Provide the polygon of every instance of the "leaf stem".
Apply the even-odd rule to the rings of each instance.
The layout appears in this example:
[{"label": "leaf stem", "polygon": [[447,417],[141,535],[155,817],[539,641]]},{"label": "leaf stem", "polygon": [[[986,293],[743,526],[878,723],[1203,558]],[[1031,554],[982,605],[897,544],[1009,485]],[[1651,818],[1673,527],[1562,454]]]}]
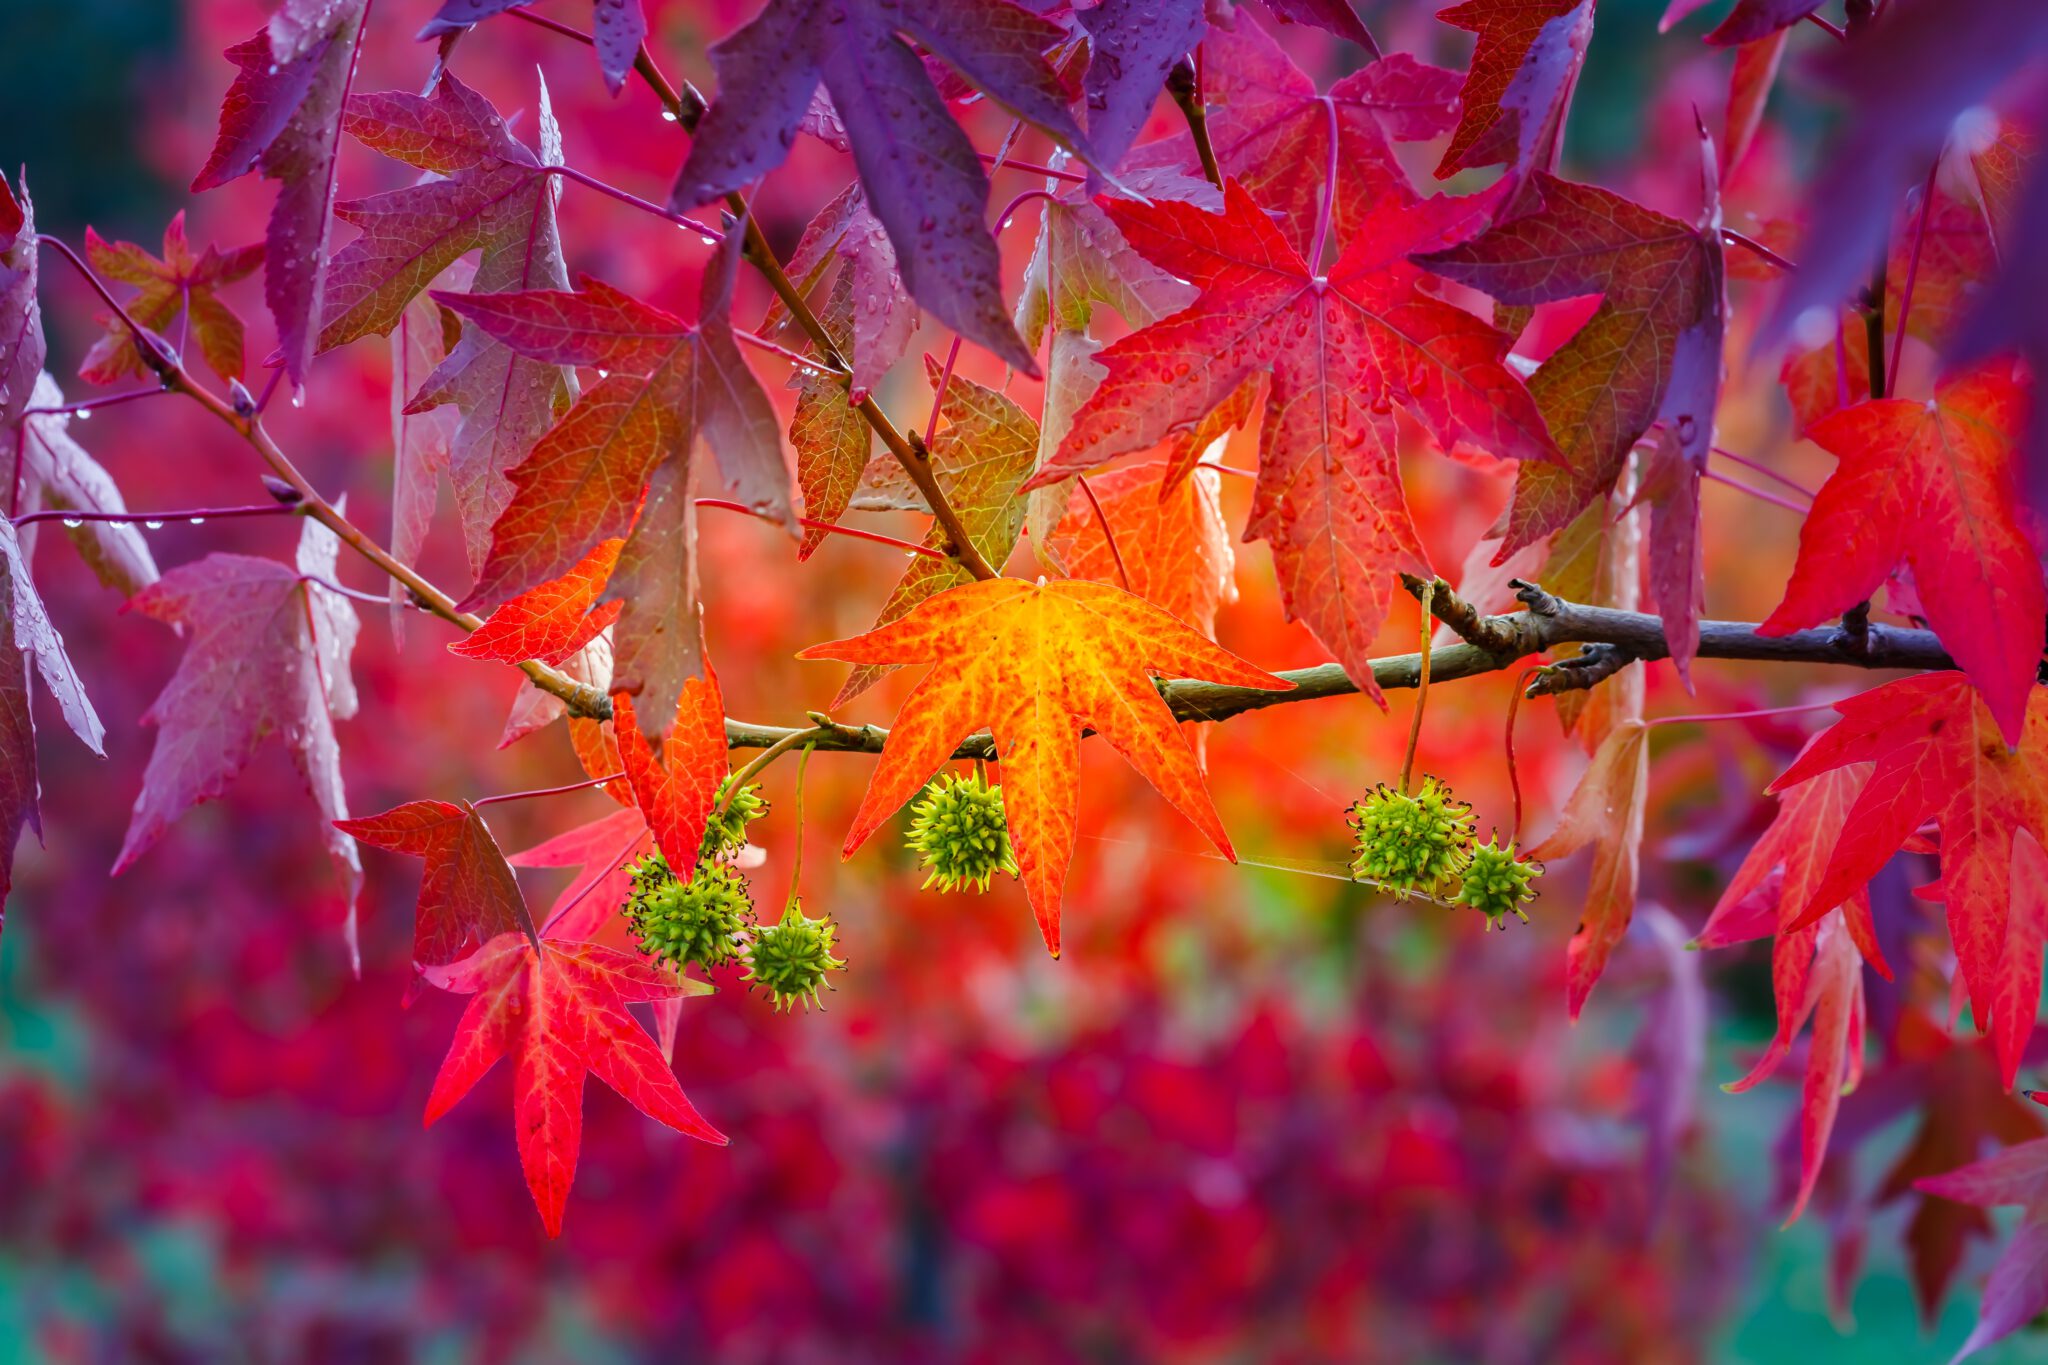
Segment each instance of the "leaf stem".
[{"label": "leaf stem", "polygon": [[1726,485],[1770,505],[1776,506],[1803,516],[1811,511],[1810,504],[1801,504],[1710,469],[1702,471],[1704,478]]},{"label": "leaf stem", "polygon": [[1782,271],[1789,273],[1797,272],[1797,264],[1752,237],[1735,230],[1723,227],[1720,231],[1723,242],[1741,247]]},{"label": "leaf stem", "polygon": [[1401,774],[1400,791],[1403,796],[1410,794],[1413,767],[1421,731],[1429,684],[1433,654],[1431,643],[1433,617],[1432,608],[1436,587],[1435,580],[1422,584],[1419,595],[1420,613],[1420,651],[1416,701]]},{"label": "leaf stem", "polygon": [[622,771],[610,775],[549,788],[524,790],[485,796],[470,803],[472,808],[479,809],[487,805],[566,794],[598,786],[623,778],[626,774]]},{"label": "leaf stem", "polygon": [[1901,357],[1932,205],[1936,187],[1936,178],[1941,162],[1941,155],[1937,154],[1923,187],[1910,256],[1907,276],[1901,296],[1900,315],[1896,325],[1888,370],[1893,387],[1897,385]]},{"label": "leaf stem", "polygon": [[1509,842],[1511,847],[1518,845],[1524,810],[1515,747],[1515,729],[1519,707],[1530,679],[1543,670],[1539,666],[1525,669],[1519,677],[1511,691],[1510,702],[1506,716],[1504,745],[1507,773],[1513,799],[1513,821]]},{"label": "leaf stem", "polygon": [[801,744],[806,745],[806,754],[810,746],[833,735],[833,731],[823,726],[815,726],[807,729],[792,730],[770,744],[757,756],[732,775],[725,797],[718,807],[718,813],[722,816],[729,812],[740,791],[748,785],[768,766],[785,753]]},{"label": "leaf stem", "polygon": [[1835,706],[1835,702],[1819,702],[1741,712],[1687,714],[1649,718],[1643,723],[1650,726],[1749,720],[1831,709]]},{"label": "leaf stem", "polygon": [[800,756],[795,785],[794,807],[795,831],[787,905],[796,905],[799,896],[804,846],[805,825],[804,810],[805,784],[808,762],[814,749],[815,744],[806,744]]},{"label": "leaf stem", "polygon": [[1811,501],[1815,496],[1812,490],[1760,462],[1719,446],[1711,446],[1712,454],[1763,475]]},{"label": "leaf stem", "polygon": [[986,152],[977,152],[979,159],[990,164],[991,170],[1004,169],[1040,175],[1067,183],[1086,184],[1087,176],[1037,163],[1033,163]]},{"label": "leaf stem", "polygon": [[1183,55],[1170,70],[1166,79],[1166,87],[1187,124],[1205,177],[1220,190],[1224,185],[1224,178],[1211,141],[1199,74],[1193,60]]},{"label": "leaf stem", "polygon": [[1127,592],[1134,591],[1112,528],[1095,493],[1084,475],[1076,474],[1075,481],[1087,498],[1110,551],[1123,588]]},{"label": "leaf stem", "polygon": [[643,212],[698,232],[706,245],[714,245],[723,240],[724,235],[720,230],[683,214],[675,212],[616,187],[567,165],[549,165],[541,168],[543,173],[562,177]]},{"label": "leaf stem", "polygon": [[[803,526],[831,533],[890,546],[910,553],[947,562],[950,557],[937,550],[884,534],[822,521],[799,517],[799,523]],[[741,503],[721,499],[696,498],[696,505],[718,508],[773,521],[778,519],[759,513]]]}]

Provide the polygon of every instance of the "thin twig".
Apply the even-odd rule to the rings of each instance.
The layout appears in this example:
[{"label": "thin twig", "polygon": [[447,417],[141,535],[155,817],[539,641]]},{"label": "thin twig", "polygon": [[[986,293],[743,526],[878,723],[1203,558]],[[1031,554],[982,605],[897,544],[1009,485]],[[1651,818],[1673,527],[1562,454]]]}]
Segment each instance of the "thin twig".
[{"label": "thin twig", "polygon": [[[937,550],[884,534],[799,516],[799,525],[835,534],[890,546],[909,553],[946,562],[950,557]],[[759,512],[740,503],[721,499],[696,498],[696,506],[706,506],[737,512],[773,522],[779,522],[778,518]]]},{"label": "thin twig", "polygon": [[256,517],[301,515],[301,505],[271,503],[257,505],[181,509],[170,511],[135,512],[97,512],[48,509],[20,515],[10,519],[16,527],[47,520],[63,520],[68,526],[89,522],[98,523],[140,524],[150,529],[158,529],[175,521],[196,525],[211,520]]},{"label": "thin twig", "polygon": [[1942,158],[1937,154],[1924,185],[1909,261],[1908,273],[1901,296],[1900,315],[1897,321],[1888,370],[1892,385],[1896,388],[1906,331],[1936,187],[1936,178]]},{"label": "thin twig", "polygon": [[1166,88],[1181,112],[1187,124],[1206,178],[1220,190],[1224,185],[1224,178],[1210,138],[1204,101],[1195,64],[1189,57],[1183,56],[1170,70],[1166,79]]},{"label": "thin twig", "polygon": [[1810,504],[1801,504],[1720,473],[1710,468],[1701,472],[1704,478],[1733,488],[1758,500],[1803,516],[1811,511]]},{"label": "thin twig", "polygon": [[1075,480],[1091,506],[1111,554],[1123,588],[1127,592],[1134,591],[1112,528],[1097,497],[1085,476],[1076,474]]},{"label": "thin twig", "polygon": [[1723,228],[1720,235],[1725,242],[1742,247],[1782,271],[1789,273],[1796,272],[1798,268],[1796,264],[1757,240],[1733,229]]},{"label": "thin twig", "polygon": [[622,771],[603,777],[591,778],[574,783],[543,789],[533,789],[485,796],[470,803],[473,808],[481,808],[488,805],[571,793],[622,779],[627,775]]}]

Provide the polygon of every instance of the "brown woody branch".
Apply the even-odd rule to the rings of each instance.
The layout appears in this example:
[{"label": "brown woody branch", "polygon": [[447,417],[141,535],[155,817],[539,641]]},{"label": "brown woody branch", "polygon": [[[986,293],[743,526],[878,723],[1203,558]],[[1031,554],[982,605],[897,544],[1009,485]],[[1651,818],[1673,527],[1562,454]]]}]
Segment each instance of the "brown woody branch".
[{"label": "brown woody branch", "polygon": [[[1528,656],[1565,643],[1592,646],[1586,654],[1541,670],[1527,693],[1534,697],[1593,685],[1629,662],[1668,657],[1669,650],[1659,617],[1568,602],[1517,580],[1524,611],[1494,617],[1479,612],[1438,579],[1434,591],[1436,616],[1465,638],[1463,643],[1432,649],[1429,658],[1433,683],[1504,671]],[[1699,657],[1835,665],[1869,669],[1948,670],[1956,666],[1932,632],[1871,624],[1859,643],[1840,627],[1810,629],[1779,637],[1761,635],[1753,623],[1702,621]],[[1335,663],[1278,673],[1295,686],[1289,691],[1271,691],[1184,679],[1158,681],[1160,693],[1179,720],[1217,722],[1250,710],[1358,693],[1360,687]],[[879,753],[889,733],[881,727],[841,725],[813,714],[817,750]],[[1410,689],[1420,682],[1422,655],[1408,652],[1371,661],[1374,680],[1381,690]],[[727,743],[732,748],[758,748],[784,740],[797,731],[727,719]],[[956,758],[995,758],[992,738],[984,734],[971,737],[956,750]],[[1404,584],[1419,594],[1425,580],[1404,575]]]}]

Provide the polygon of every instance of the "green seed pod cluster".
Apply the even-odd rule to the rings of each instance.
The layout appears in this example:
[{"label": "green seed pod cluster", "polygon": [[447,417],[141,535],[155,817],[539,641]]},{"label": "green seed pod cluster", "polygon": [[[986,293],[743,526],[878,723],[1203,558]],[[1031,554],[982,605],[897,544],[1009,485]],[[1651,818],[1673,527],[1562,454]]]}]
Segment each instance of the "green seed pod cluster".
[{"label": "green seed pod cluster", "polygon": [[1002,788],[989,784],[979,772],[967,778],[948,773],[928,787],[912,808],[912,818],[906,844],[922,856],[921,866],[928,871],[924,886],[950,892],[968,885],[985,892],[998,871],[1016,877],[1018,870],[1007,828]]},{"label": "green seed pod cluster", "polygon": [[1474,847],[1461,877],[1460,887],[1454,899],[1456,903],[1478,909],[1486,918],[1486,929],[1505,928],[1505,915],[1512,913],[1526,924],[1530,918],[1521,906],[1536,896],[1532,883],[1543,871],[1541,864],[1521,859],[1513,841],[1501,847],[1497,834],[1486,844]]},{"label": "green seed pod cluster", "polygon": [[803,914],[800,900],[793,897],[777,924],[756,926],[752,944],[746,951],[748,981],[766,990],[780,1011],[798,1003],[815,1004],[829,972],[842,971],[846,963],[832,955],[837,926],[829,916],[813,920]]},{"label": "green seed pod cluster", "polygon": [[744,932],[753,919],[754,908],[744,878],[727,865],[703,857],[688,883],[678,880],[663,856],[657,852],[641,860],[634,868],[626,913],[644,953],[666,959],[682,971],[695,964],[708,969],[726,964],[740,954]]},{"label": "green seed pod cluster", "polygon": [[1373,882],[1399,897],[1441,894],[1465,867],[1475,837],[1470,806],[1456,799],[1446,785],[1433,776],[1425,776],[1418,790],[1410,796],[1384,784],[1349,808],[1346,821],[1355,832],[1355,854],[1350,870],[1353,878]]},{"label": "green seed pod cluster", "polygon": [[760,796],[758,785],[750,784],[740,789],[728,808],[725,804],[735,776],[729,772],[719,785],[700,849],[700,857],[707,859],[730,859],[747,843],[747,826],[769,813],[769,804]]}]

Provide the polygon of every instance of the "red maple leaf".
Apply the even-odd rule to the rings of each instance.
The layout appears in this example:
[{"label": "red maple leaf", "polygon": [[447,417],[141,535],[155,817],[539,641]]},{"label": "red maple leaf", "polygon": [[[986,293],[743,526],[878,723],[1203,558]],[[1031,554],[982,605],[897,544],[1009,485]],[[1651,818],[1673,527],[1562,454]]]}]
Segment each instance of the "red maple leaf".
[{"label": "red maple leaf", "polygon": [[[243,371],[244,327],[241,319],[217,296],[217,289],[245,278],[263,262],[264,246],[256,243],[224,254],[211,245],[195,256],[186,235],[184,212],[180,210],[165,229],[161,260],[132,242],[107,242],[88,226],[85,245],[88,260],[102,276],[136,286],[136,292],[124,306],[140,325],[165,335],[182,314],[200,353],[221,378],[238,378]],[[146,367],[124,322],[103,315],[109,332],[94,343],[80,367],[80,376],[93,384],[107,384],[125,376],[145,374]]]},{"label": "red maple leaf", "polygon": [[549,1235],[558,1236],[580,1149],[583,1081],[592,1072],[641,1112],[685,1134],[722,1146],[727,1140],[693,1108],[649,1035],[626,1010],[625,1005],[709,993],[713,987],[678,976],[656,962],[597,944],[549,938],[537,947],[520,934],[504,934],[458,964],[426,971],[428,980],[445,990],[472,995],[427,1101],[425,1121],[429,1126],[449,1111],[508,1052],[514,1058],[513,1104],[518,1147],[527,1182]]},{"label": "red maple leaf", "polygon": [[623,692],[613,694],[613,730],[628,785],[674,874],[685,882],[693,875],[718,786],[729,770],[721,694],[716,680],[707,663],[704,675],[684,684],[672,721],[662,732],[657,753],[636,714],[632,698]]},{"label": "red maple leaf", "polygon": [[1786,1222],[1798,1219],[1814,1189],[1842,1095],[1854,1087],[1860,1071],[1864,1020],[1861,963],[1864,959],[1889,980],[1891,972],[1878,943],[1867,892],[1860,889],[1817,922],[1804,915],[1847,814],[1869,775],[1868,765],[1856,764],[1832,770],[1787,790],[1772,824],[1752,847],[1724,891],[1697,940],[1700,947],[1721,947],[1773,933],[1772,979],[1778,1026],[1768,1049],[1746,1076],[1725,1088],[1735,1093],[1749,1089],[1775,1072],[1807,1018],[1815,1020],[1800,1109],[1801,1179]]},{"label": "red maple leaf", "polygon": [[1561,812],[1557,828],[1544,840],[1528,849],[1530,858],[1543,862],[1562,858],[1590,845],[1595,849],[1579,922],[1567,950],[1567,1005],[1570,1016],[1576,1020],[1615,947],[1626,933],[1635,908],[1648,781],[1648,728],[1638,719],[1621,720],[1602,740],[1582,778]]},{"label": "red maple leaf", "polygon": [[2008,1086],[2035,1022],[2042,977],[2040,926],[2012,923],[2013,844],[2019,829],[2048,844],[2048,689],[2031,693],[2019,744],[2010,750],[1984,701],[1962,673],[1939,672],[1905,678],[1836,703],[1842,719],[1819,736],[1771,786],[1780,792],[1847,764],[1875,763],[1874,773],[1841,822],[1842,834],[1791,928],[1803,928],[1853,897],[1928,819],[1938,825],[1942,897],[1959,967],[1979,1029],[1990,1032]]},{"label": "red maple leaf", "polygon": [[702,670],[696,620],[695,515],[688,489],[691,452],[700,436],[713,448],[727,495],[794,530],[789,477],[773,408],[736,347],[728,317],[736,254],[722,248],[707,269],[695,325],[587,277],[582,290],[434,296],[492,337],[524,355],[552,363],[596,366],[607,372],[513,471],[514,496],[492,528],[491,552],[465,607],[498,601],[563,575],[605,538],[626,537],[606,595],[625,602],[615,631],[615,688],[666,699]]},{"label": "red maple leaf", "polygon": [[448,645],[450,652],[466,657],[515,664],[531,658],[555,666],[579,651],[618,617],[622,604],[616,600],[595,606],[612,573],[624,541],[616,537],[600,543],[564,575],[534,587],[502,604],[472,633]]},{"label": "red maple leaf", "polygon": [[327,244],[336,184],[337,129],[356,64],[367,0],[333,0],[301,15],[302,6],[288,6],[273,17],[267,29],[228,49],[225,55],[239,68],[223,102],[217,141],[191,188],[196,192],[219,187],[254,170],[282,185],[267,229],[265,296],[278,327],[286,373],[294,384],[304,384],[321,326],[323,282],[328,266]]},{"label": "red maple leaf", "polygon": [[1141,252],[1203,291],[1197,303],[1113,344],[1098,357],[1108,374],[1079,411],[1054,457],[1031,481],[1042,485],[1192,428],[1255,375],[1270,371],[1258,482],[1246,535],[1272,543],[1289,614],[1303,620],[1361,687],[1379,696],[1367,661],[1399,569],[1424,570],[1424,555],[1399,485],[1392,405],[1398,401],[1422,420],[1445,446],[1466,438],[1503,457],[1543,459],[1555,454],[1533,400],[1504,362],[1510,339],[1479,319],[1421,291],[1423,275],[1405,259],[1419,242],[1444,240],[1446,218],[1463,225],[1472,208],[1457,201],[1382,199],[1326,275],[1316,273],[1242,188],[1232,183],[1220,217],[1182,203],[1106,201],[1110,217]]},{"label": "red maple leaf", "polygon": [[424,859],[424,869],[415,915],[414,961],[421,964],[444,964],[502,934],[521,933],[537,943],[538,937],[515,876],[484,820],[469,803],[418,799],[373,816],[337,821],[335,826],[363,844]]},{"label": "red maple leaf", "polygon": [[1593,30],[1593,0],[1469,0],[1437,13],[1440,20],[1478,35],[1462,94],[1462,116],[1435,174],[1442,180],[1470,168],[1506,161],[1512,174],[1532,169],[1549,170],[1555,161],[1567,104]]},{"label": "red maple leaf", "polygon": [[339,542],[324,525],[307,517],[295,565],[237,554],[217,553],[173,569],[128,602],[129,607],[184,632],[188,644],[177,671],[142,718],[159,729],[115,871],[120,872],[142,855],[186,808],[219,797],[268,737],[285,740],[322,813],[327,849],[342,879],[351,928],[362,873],[355,843],[335,826],[348,817],[333,721],[354,715],[358,700],[348,665],[360,624],[348,600],[321,584],[333,581]]},{"label": "red maple leaf", "polygon": [[1806,435],[1838,457],[1839,467],[1819,491],[1801,531],[1799,555],[1783,600],[1760,629],[1779,636],[1838,615],[1870,597],[1901,562],[1910,567],[1924,615],[1954,658],[1981,689],[2008,743],[2019,741],[2043,650],[2039,631],[2020,624],[2042,621],[2048,602],[2039,556],[2018,523],[2014,444],[2024,398],[2008,364],[1999,363],[1940,385],[1933,400],[1871,399],[1824,417]]},{"label": "red maple leaf", "polygon": [[[479,254],[466,286],[480,293],[567,288],[569,282],[556,223],[557,186],[542,167],[561,163],[561,148],[545,85],[541,86],[537,153],[521,144],[488,101],[445,73],[429,98],[398,91],[366,94],[350,100],[343,126],[372,149],[427,173],[419,184],[338,205],[335,213],[362,233],[336,253],[328,283],[319,345],[323,351],[363,335],[395,331],[410,301],[471,250]],[[573,375],[561,366],[521,355],[472,325],[451,345],[441,339],[436,362],[399,414],[412,417],[451,404],[459,414],[444,455],[473,569],[480,567],[490,543],[490,529],[513,493],[505,473],[521,463],[574,395]],[[431,474],[416,468],[409,485],[416,498],[431,495]]]}]

